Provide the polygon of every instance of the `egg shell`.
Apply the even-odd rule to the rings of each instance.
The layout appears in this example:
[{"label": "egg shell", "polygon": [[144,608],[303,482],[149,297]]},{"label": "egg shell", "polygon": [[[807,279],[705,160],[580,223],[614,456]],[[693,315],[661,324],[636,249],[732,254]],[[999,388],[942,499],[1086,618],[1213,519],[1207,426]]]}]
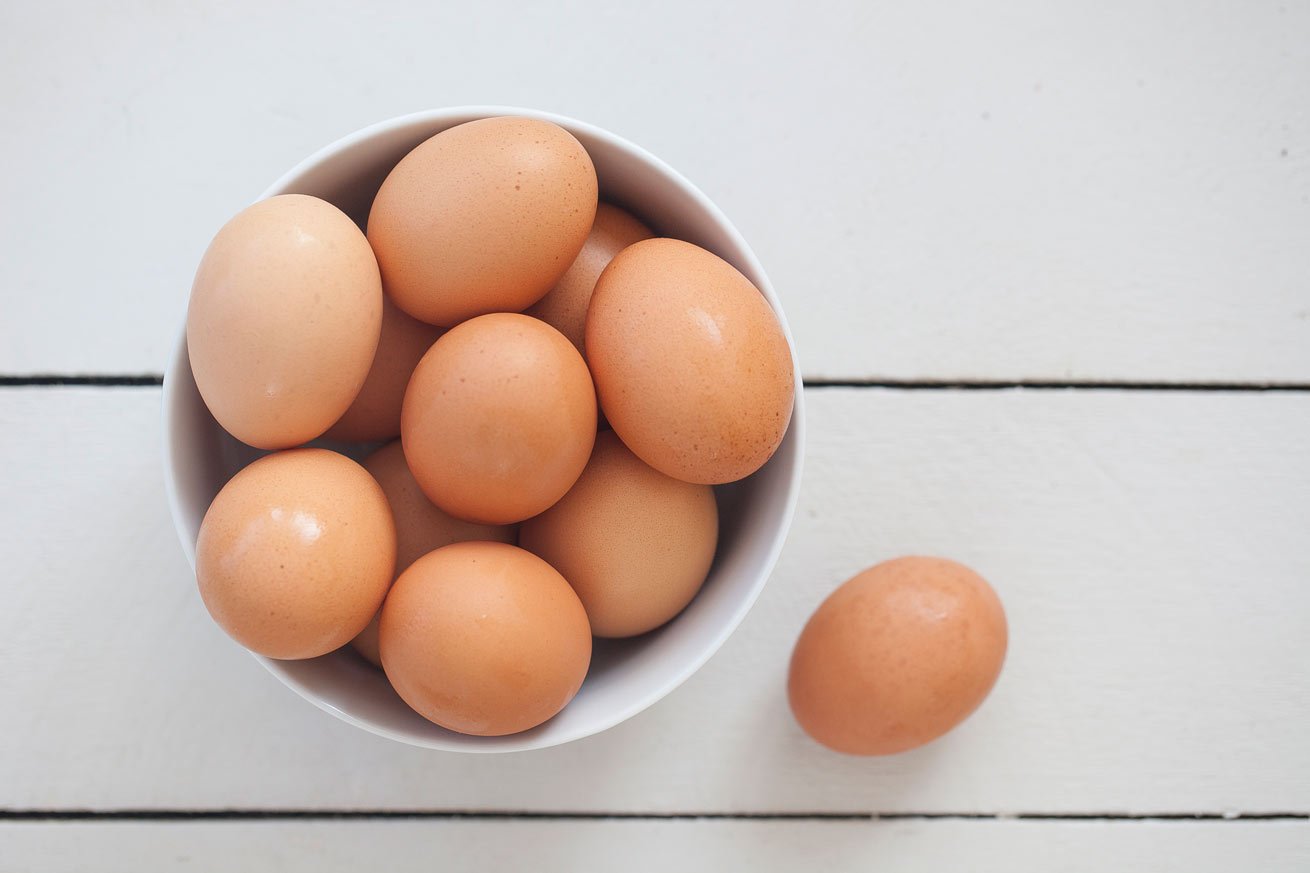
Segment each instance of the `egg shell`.
[{"label": "egg shell", "polygon": [[326,449],[300,448],[264,455],[237,473],[218,493],[201,523],[196,549],[196,570],[200,594],[211,616],[232,638],[253,651],[272,658],[299,659],[321,656],[345,644],[362,630],[381,605],[395,572],[396,533],[390,508],[380,486],[358,463]]},{"label": "egg shell", "polygon": [[393,438],[399,435],[404,392],[414,369],[422,356],[444,331],[440,328],[408,316],[384,295],[380,335],[374,359],[361,389],[343,416],[323,435],[327,438],[340,441],[369,442]]},{"label": "egg shell", "polygon": [[566,581],[545,561],[513,545],[474,542],[449,545],[424,555],[399,576],[383,607],[380,626],[380,650],[384,669],[395,690],[414,710],[440,726],[467,734],[497,736],[530,729],[554,716],[573,698],[585,678],[591,656],[591,636],[584,608]]},{"label": "egg shell", "polygon": [[[397,576],[424,554],[446,545],[467,541],[490,541],[514,544],[518,531],[512,526],[479,525],[454,518],[431,503],[422,492],[405,463],[401,442],[396,440],[376,450],[363,460],[362,465],[380,485],[392,512],[396,530],[396,553],[395,572]],[[380,609],[367,627],[351,641],[351,645],[373,664],[382,666],[377,644]]]},{"label": "egg shell", "polygon": [[651,468],[627,449],[612,431],[599,434],[590,462],[573,488],[551,508],[522,524],[520,544],[555,567],[575,589],[586,610],[594,636],[625,637],[644,633],[671,620],[692,600],[704,582],[714,558],[718,532],[718,514],[712,487],[675,480]]},{"label": "egg shell", "polygon": [[595,392],[584,360],[563,335],[539,320],[515,312],[480,316],[447,331],[422,358],[407,388],[402,413],[402,437],[406,461],[427,498],[453,516],[485,524],[512,524],[542,512],[566,493],[584,469],[597,435]]},{"label": "egg shell", "polygon": [[1003,608],[994,591],[980,575],[960,564],[946,559],[912,556],[881,563],[857,575],[834,591],[818,608],[801,633],[792,656],[788,684],[790,706],[801,727],[817,741],[837,751],[855,755],[883,755],[901,752],[923,745],[953,729],[981,704],[999,676],[1007,648],[1007,626]]},{"label": "egg shell", "polygon": [[653,232],[637,218],[616,206],[602,202],[598,206],[592,227],[581,251],[559,282],[540,300],[523,313],[541,319],[562,332],[586,359],[585,328],[586,314],[597,280],[604,269],[621,250],[636,242],[653,237]]},{"label": "egg shell", "polygon": [[746,277],[713,253],[684,241],[660,238],[638,242],[621,251],[604,270],[596,285],[586,320],[586,348],[601,407],[613,430],[638,457],[661,472],[691,483],[720,484],[741,479],[763,466],[781,444],[791,416],[795,387],[790,349],[779,322],[762,295]]},{"label": "egg shell", "polygon": [[367,234],[378,258],[386,291],[405,312],[428,323],[450,326],[477,315],[498,311],[520,311],[538,300],[560,280],[584,245],[597,208],[598,185],[593,164],[584,147],[565,129],[546,121],[517,117],[498,117],[473,121],[448,129],[423,142],[400,161],[383,182],[369,213]]},{"label": "egg shell", "polygon": [[188,353],[197,388],[218,423],[239,440],[261,449],[289,448],[318,437],[344,414],[364,384],[377,347],[382,317],[382,288],[377,263],[364,235],[343,212],[320,198],[294,194],[271,197],[246,208],[221,228],[203,256],[193,284],[186,324]]}]

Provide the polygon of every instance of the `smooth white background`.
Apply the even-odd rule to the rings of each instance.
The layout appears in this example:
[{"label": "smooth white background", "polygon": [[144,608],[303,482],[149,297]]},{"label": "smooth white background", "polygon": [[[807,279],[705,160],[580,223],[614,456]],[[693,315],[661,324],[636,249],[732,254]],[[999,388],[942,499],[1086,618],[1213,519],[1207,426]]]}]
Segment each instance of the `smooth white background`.
[{"label": "smooth white background", "polygon": [[[159,374],[201,253],[216,227],[312,149],[370,122],[430,106],[500,102],[560,112],[607,127],[659,154],[712,196],[752,243],[784,302],[811,387],[808,468],[798,517],[774,578],[741,629],[699,674],[651,710],[604,735],[545,752],[475,759],[396,746],[335,721],[293,696],[211,625],[200,604],[163,504],[158,387],[0,385],[0,869],[150,869],[185,861],[197,869],[402,867],[628,869],[1304,870],[1310,868],[1310,97],[1310,3],[1152,3],[479,3],[136,3],[5,4],[0,10],[0,377]],[[992,698],[957,732],[912,754],[881,760],[844,759],[816,747],[791,722],[782,688],[789,648],[809,612],[834,585],[872,562],[914,551],[958,557],[994,581],[1012,620],[1011,658]],[[930,389],[940,382],[1078,384],[1081,388]],[[381,815],[374,818],[240,818],[289,811]],[[1195,390],[1212,385],[1299,384],[1297,391]],[[775,813],[853,818],[742,818]]]}]

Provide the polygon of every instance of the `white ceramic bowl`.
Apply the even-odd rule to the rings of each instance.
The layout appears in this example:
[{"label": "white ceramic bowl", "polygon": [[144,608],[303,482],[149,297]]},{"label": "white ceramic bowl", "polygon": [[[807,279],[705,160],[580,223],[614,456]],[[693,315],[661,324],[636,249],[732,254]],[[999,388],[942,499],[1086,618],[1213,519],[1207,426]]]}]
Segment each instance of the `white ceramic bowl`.
[{"label": "white ceramic bowl", "polygon": [[[744,481],[716,488],[722,523],[718,551],[705,586],[685,611],[665,626],[635,639],[616,641],[597,640],[588,676],[579,693],[559,715],[530,731],[502,737],[471,737],[442,729],[418,716],[396,695],[382,675],[347,648],[309,661],[282,661],[256,656],[268,670],[305,698],[347,722],[397,741],[438,749],[483,752],[544,748],[595,734],[629,718],[662,698],[703,665],[739,624],[765,584],[782,547],[798,495],[802,463],[804,419],[800,369],[792,344],[796,384],[794,411],[786,437],[769,464]],[[269,187],[261,197],[301,192],[330,200],[363,225],[374,194],[391,168],[414,146],[446,128],[485,116],[514,115],[545,119],[568,129],[588,150],[596,167],[602,197],[635,212],[660,234],[688,240],[717,253],[742,271],[765,295],[792,342],[779,302],[760,264],[735,228],[707,197],[659,159],[607,131],[568,118],[512,107],[478,106],[421,112],[370,126],[313,154]],[[261,453],[228,436],[210,415],[195,387],[182,326],[165,376],[163,402],[165,480],[172,514],[187,557],[194,568],[197,533],[207,506],[230,477]]]}]

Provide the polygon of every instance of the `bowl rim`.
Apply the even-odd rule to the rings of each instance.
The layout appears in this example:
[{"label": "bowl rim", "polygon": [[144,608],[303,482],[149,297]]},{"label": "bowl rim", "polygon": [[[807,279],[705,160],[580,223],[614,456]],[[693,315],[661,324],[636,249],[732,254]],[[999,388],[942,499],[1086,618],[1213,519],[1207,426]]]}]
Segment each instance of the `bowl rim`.
[{"label": "bowl rim", "polygon": [[[552,735],[535,730],[454,745],[417,738],[362,718],[326,701],[289,674],[281,662],[253,652],[249,653],[285,685],[322,710],[375,735],[416,747],[476,754],[499,753],[550,748],[604,732],[646,710],[684,683],[716,654],[749,613],[772,574],[790,531],[799,497],[805,453],[805,424],[803,379],[796,345],[781,305],[764,268],[740,232],[712,200],[674,168],[640,146],[601,127],[563,115],[517,106],[472,104],[423,110],[376,122],[341,137],[315,151],[281,175],[257,197],[256,202],[282,193],[304,174],[334,156],[375,138],[412,125],[442,125],[442,130],[476,118],[515,116],[544,120],[607,143],[646,164],[682,190],[731,241],[754,277],[753,281],[776,315],[791,352],[794,380],[793,408],[786,435],[796,441],[782,513],[760,571],[728,620],[722,623],[716,634],[663,683],[649,693],[570,734]],[[177,459],[171,436],[175,410],[174,393],[178,373],[189,369],[186,341],[186,311],[163,378],[161,415],[165,489],[174,526],[191,569],[195,569],[195,543],[183,526],[181,506],[174,475]]]}]

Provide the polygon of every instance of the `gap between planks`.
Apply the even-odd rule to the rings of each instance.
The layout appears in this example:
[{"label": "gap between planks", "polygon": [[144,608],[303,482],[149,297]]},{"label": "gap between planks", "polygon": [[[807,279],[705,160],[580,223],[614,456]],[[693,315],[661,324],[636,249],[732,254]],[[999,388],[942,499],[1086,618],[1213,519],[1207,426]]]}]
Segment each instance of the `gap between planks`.
[{"label": "gap between planks", "polygon": [[[1179,382],[1015,380],[906,380],[870,379],[864,380],[808,379],[803,382],[805,389],[852,388],[878,388],[900,390],[942,390],[975,391],[1044,390],[1187,392],[1310,392],[1310,383],[1292,382]],[[157,387],[163,384],[163,375],[156,373],[108,375],[41,374],[0,376],[0,387]]]},{"label": "gap between planks", "polygon": [[1268,821],[1310,821],[1310,813],[1287,812],[1243,813],[1197,813],[1181,812],[1135,813],[1017,813],[1013,814],[948,812],[934,813],[909,812],[893,813],[819,813],[599,812],[373,810],[301,810],[215,809],[177,810],[157,809],[80,810],[0,809],[0,821],[157,821],[200,820],[223,821],[268,820],[485,820],[674,821],[697,820],[720,821],[988,821],[1135,822],[1183,821],[1196,822]]}]

